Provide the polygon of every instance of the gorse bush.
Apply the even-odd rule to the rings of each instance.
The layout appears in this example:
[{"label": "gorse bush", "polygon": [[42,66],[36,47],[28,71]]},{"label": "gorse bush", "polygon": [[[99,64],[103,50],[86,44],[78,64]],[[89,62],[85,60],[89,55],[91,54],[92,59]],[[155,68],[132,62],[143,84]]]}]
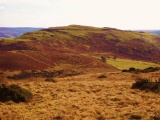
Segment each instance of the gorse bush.
[{"label": "gorse bush", "polygon": [[14,84],[10,85],[9,86],[5,84],[1,84],[0,87],[0,101],[3,102],[12,101],[17,103],[22,102],[26,102],[30,101],[33,97],[32,93],[27,90],[22,88],[19,86]]}]

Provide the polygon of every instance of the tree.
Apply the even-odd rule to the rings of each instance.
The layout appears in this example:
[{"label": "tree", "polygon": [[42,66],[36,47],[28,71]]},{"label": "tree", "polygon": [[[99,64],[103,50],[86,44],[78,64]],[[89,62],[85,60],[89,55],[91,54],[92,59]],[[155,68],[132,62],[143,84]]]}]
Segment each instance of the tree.
[{"label": "tree", "polygon": [[106,62],[106,58],[103,56],[101,56],[101,61],[105,63]]}]

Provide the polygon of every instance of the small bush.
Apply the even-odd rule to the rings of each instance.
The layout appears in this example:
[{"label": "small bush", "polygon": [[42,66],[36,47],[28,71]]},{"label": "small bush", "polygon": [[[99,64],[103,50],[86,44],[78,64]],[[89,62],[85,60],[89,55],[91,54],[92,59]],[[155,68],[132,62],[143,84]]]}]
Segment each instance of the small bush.
[{"label": "small bush", "polygon": [[128,70],[124,69],[123,68],[122,72],[128,72]]},{"label": "small bush", "polygon": [[136,80],[136,81],[132,86],[133,90],[135,88],[142,88],[142,86],[149,82],[149,79],[146,78],[142,79],[140,78]]},{"label": "small bush", "polygon": [[17,85],[13,84],[8,86],[5,84],[1,84],[0,87],[0,101],[3,102],[12,101],[17,103],[22,102],[27,102],[31,100],[33,96],[32,93],[25,89],[24,89]]},{"label": "small bush", "polygon": [[62,120],[63,118],[61,116],[57,116],[52,119],[54,120]]},{"label": "small bush", "polygon": [[104,116],[100,115],[99,115],[96,120],[106,120],[106,118]]},{"label": "small bush", "polygon": [[100,75],[100,76],[97,77],[99,78],[108,78],[104,75]]},{"label": "small bush", "polygon": [[137,70],[133,67],[129,68],[129,70],[130,72],[135,71]]},{"label": "small bush", "polygon": [[153,119],[154,120],[160,120],[160,115],[156,115],[158,116],[154,116]]},{"label": "small bush", "polygon": [[139,115],[131,115],[130,118],[130,120],[141,120],[143,118]]},{"label": "small bush", "polygon": [[45,81],[47,82],[51,82],[56,83],[57,81],[52,78],[46,78]]},{"label": "small bush", "polygon": [[106,62],[106,58],[103,56],[101,56],[101,61],[105,63]]}]

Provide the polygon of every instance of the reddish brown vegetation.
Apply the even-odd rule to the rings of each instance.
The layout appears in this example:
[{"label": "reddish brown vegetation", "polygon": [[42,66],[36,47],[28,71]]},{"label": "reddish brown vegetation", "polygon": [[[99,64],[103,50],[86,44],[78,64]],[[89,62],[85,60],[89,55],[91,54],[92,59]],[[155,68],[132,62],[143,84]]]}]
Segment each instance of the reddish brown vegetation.
[{"label": "reddish brown vegetation", "polygon": [[[77,33],[87,29],[85,36],[82,36],[69,33],[65,27],[60,29],[56,29],[52,28],[39,31],[41,32],[31,33],[26,33],[21,37],[17,39],[21,40],[30,39],[30,41],[21,42],[17,42],[5,45],[0,42],[0,52],[1,50],[0,59],[0,69],[6,70],[8,69],[12,70],[16,70],[21,69],[21,70],[30,69],[42,69],[53,66],[61,64],[71,64],[77,67],[98,68],[102,67],[107,68],[114,68],[105,64],[93,56],[99,57],[103,55],[105,57],[111,56],[115,56],[130,59],[156,62],[160,62],[160,55],[159,42],[160,36],[153,37],[153,42],[157,43],[156,45],[149,42],[143,39],[136,38],[129,40],[122,40],[115,35],[120,34],[129,35],[132,33],[123,32],[119,30],[109,29],[105,30],[101,29],[86,28],[82,26],[78,26],[74,29],[68,29],[76,31],[78,29]],[[58,34],[60,38],[56,37],[55,38],[53,33]],[[133,33],[134,36],[144,33]],[[37,40],[41,38],[43,40]],[[65,36],[63,39],[63,34]]]}]

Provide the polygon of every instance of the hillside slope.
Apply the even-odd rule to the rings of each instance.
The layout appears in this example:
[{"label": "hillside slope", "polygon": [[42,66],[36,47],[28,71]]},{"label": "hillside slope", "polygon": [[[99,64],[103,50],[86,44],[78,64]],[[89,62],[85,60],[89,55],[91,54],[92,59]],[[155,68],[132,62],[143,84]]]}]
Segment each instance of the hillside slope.
[{"label": "hillside slope", "polygon": [[[136,32],[128,31],[124,31],[116,29],[108,28],[98,28],[86,26],[74,25],[59,27],[52,27],[47,29],[43,29],[38,31],[25,33],[25,34],[15,39],[10,41],[4,40],[0,42],[0,52],[7,52],[6,57],[9,54],[15,54],[10,60],[15,61],[11,59],[16,59],[16,57],[20,56],[27,59],[25,63],[23,63],[25,67],[23,68],[22,66],[15,69],[38,69],[42,68],[43,69],[47,67],[51,67],[62,64],[71,64],[77,67],[93,68],[102,67],[111,69],[115,68],[109,65],[105,64],[97,59],[103,56],[108,57],[115,56],[119,58],[129,59],[134,60],[139,60],[160,63],[160,35],[155,35],[147,33]],[[1,63],[8,60],[8,59],[0,59]],[[32,66],[26,66],[31,63],[37,63]],[[1,64],[0,68],[4,68]],[[5,56],[0,55],[0,58]],[[11,69],[6,67],[5,69]]]}]

